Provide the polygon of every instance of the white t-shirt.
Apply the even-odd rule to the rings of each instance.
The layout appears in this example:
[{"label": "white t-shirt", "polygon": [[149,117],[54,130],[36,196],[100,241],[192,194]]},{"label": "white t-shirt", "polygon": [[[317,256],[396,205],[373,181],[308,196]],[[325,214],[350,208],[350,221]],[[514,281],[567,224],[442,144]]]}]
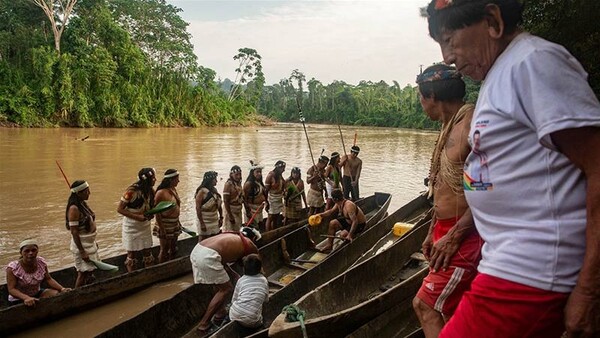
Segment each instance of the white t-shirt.
[{"label": "white t-shirt", "polygon": [[600,126],[600,104],[588,84],[587,75],[579,63],[563,47],[523,32],[515,38],[490,69],[482,86],[472,121],[469,141],[474,148],[465,163],[464,184],[467,200],[472,210],[479,233],[485,242],[479,267],[480,272],[537,288],[559,292],[570,292],[575,285],[582,263],[585,250],[586,204],[586,183],[584,174],[553,146],[550,135],[556,131],[587,126]]},{"label": "white t-shirt", "polygon": [[262,313],[262,307],[264,302],[268,301],[268,293],[269,291],[267,279],[261,274],[252,276],[244,275],[237,281],[232,299],[232,303],[229,312],[230,319],[239,322],[247,327],[257,327],[261,325],[263,320]]}]

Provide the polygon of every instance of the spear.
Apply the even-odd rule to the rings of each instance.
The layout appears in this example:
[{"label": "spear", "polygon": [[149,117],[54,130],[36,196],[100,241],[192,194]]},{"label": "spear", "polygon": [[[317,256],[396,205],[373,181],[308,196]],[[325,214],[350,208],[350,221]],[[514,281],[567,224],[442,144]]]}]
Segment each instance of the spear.
[{"label": "spear", "polygon": [[341,140],[343,148],[344,154],[344,155],[348,156],[347,155],[344,142],[343,136],[340,125],[338,123],[338,128],[340,135]]},{"label": "spear", "polygon": [[55,160],[56,163],[65,181],[68,186],[69,190],[71,188],[70,185],[70,184],[62,168],[57,160]]}]

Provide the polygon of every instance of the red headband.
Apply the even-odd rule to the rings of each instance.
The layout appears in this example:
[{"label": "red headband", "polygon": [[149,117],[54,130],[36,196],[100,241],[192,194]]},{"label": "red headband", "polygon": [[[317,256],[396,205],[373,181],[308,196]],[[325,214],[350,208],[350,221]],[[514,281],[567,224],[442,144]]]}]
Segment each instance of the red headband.
[{"label": "red headband", "polygon": [[453,4],[453,0],[436,0],[435,5],[435,10],[440,10],[445,8]]}]

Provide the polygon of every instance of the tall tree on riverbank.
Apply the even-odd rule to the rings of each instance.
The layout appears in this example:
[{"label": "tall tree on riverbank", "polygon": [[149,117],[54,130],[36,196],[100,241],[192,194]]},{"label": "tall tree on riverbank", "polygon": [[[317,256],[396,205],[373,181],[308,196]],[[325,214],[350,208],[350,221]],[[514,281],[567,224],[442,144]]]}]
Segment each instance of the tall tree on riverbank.
[{"label": "tall tree on riverbank", "polygon": [[262,90],[262,86],[264,83],[264,75],[262,71],[262,65],[261,60],[262,58],[255,49],[249,48],[239,48],[238,53],[232,58],[238,62],[238,66],[235,70],[236,76],[229,94],[228,100],[233,101],[242,95],[244,85],[253,80],[254,79],[262,82],[255,85],[256,89],[260,93]]},{"label": "tall tree on riverbank", "polygon": [[30,0],[37,6],[43,10],[50,23],[54,39],[55,50],[59,53],[61,52],[61,38],[70,18],[77,0]]}]

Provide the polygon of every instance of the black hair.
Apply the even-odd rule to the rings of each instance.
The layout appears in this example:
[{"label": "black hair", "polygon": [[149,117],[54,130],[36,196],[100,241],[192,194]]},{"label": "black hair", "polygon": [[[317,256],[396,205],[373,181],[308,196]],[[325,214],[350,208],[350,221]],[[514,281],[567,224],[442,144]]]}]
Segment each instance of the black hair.
[{"label": "black hair", "polygon": [[245,275],[254,276],[260,273],[262,268],[262,262],[258,254],[249,254],[243,258],[244,273]]},{"label": "black hair", "polygon": [[203,180],[196,190],[194,196],[197,196],[198,193],[201,188],[206,188],[210,191],[219,196],[218,192],[215,186],[212,185],[212,181],[216,179],[218,174],[214,171],[208,171],[204,173]]},{"label": "black hair", "polygon": [[340,159],[340,154],[337,152],[333,152],[331,155],[331,157],[329,161],[330,166],[331,165],[334,165],[335,161]]},{"label": "black hair", "polygon": [[[448,101],[461,100],[464,98],[466,91],[466,86],[464,81],[460,78],[450,78],[448,79],[444,79],[433,81],[422,82],[418,84],[419,91],[423,97],[428,98],[434,97],[437,101]],[[440,63],[431,66],[425,69],[422,73],[426,73],[440,71],[451,71],[457,68]]]},{"label": "black hair", "polygon": [[504,34],[511,34],[515,32],[522,20],[523,7],[522,0],[455,0],[448,6],[439,10],[435,9],[436,3],[440,0],[432,0],[427,8],[428,18],[429,33],[432,38],[437,41],[439,40],[442,30],[446,29],[451,31],[467,27],[483,20],[486,14],[486,6],[490,4],[495,4],[500,8],[502,19],[505,25]]},{"label": "black hair", "polygon": [[333,201],[339,201],[343,199],[344,198],[343,193],[340,189],[334,189],[331,194],[331,197]]},{"label": "black hair", "polygon": [[[75,205],[79,209],[81,209],[84,202],[78,195],[77,193],[71,192],[70,196],[69,196],[66,208],[65,215],[66,224],[66,229],[69,230],[70,228],[69,224],[68,213],[70,206]],[[75,180],[70,186],[71,190],[72,189],[86,182],[84,181],[86,180]]]},{"label": "black hair", "polygon": [[156,174],[153,168],[142,168],[138,173],[139,180],[131,186],[136,190],[138,190],[142,192],[143,197],[149,201],[149,205],[152,206],[154,205],[154,196],[155,194],[152,181],[149,177],[155,176]]},{"label": "black hair", "polygon": [[[169,188],[170,188],[172,181],[178,176],[174,176],[174,177],[163,178],[163,179],[159,185],[156,190],[157,192],[162,189]],[[168,169],[164,174],[165,176],[174,173],[178,171],[175,169]]]}]

